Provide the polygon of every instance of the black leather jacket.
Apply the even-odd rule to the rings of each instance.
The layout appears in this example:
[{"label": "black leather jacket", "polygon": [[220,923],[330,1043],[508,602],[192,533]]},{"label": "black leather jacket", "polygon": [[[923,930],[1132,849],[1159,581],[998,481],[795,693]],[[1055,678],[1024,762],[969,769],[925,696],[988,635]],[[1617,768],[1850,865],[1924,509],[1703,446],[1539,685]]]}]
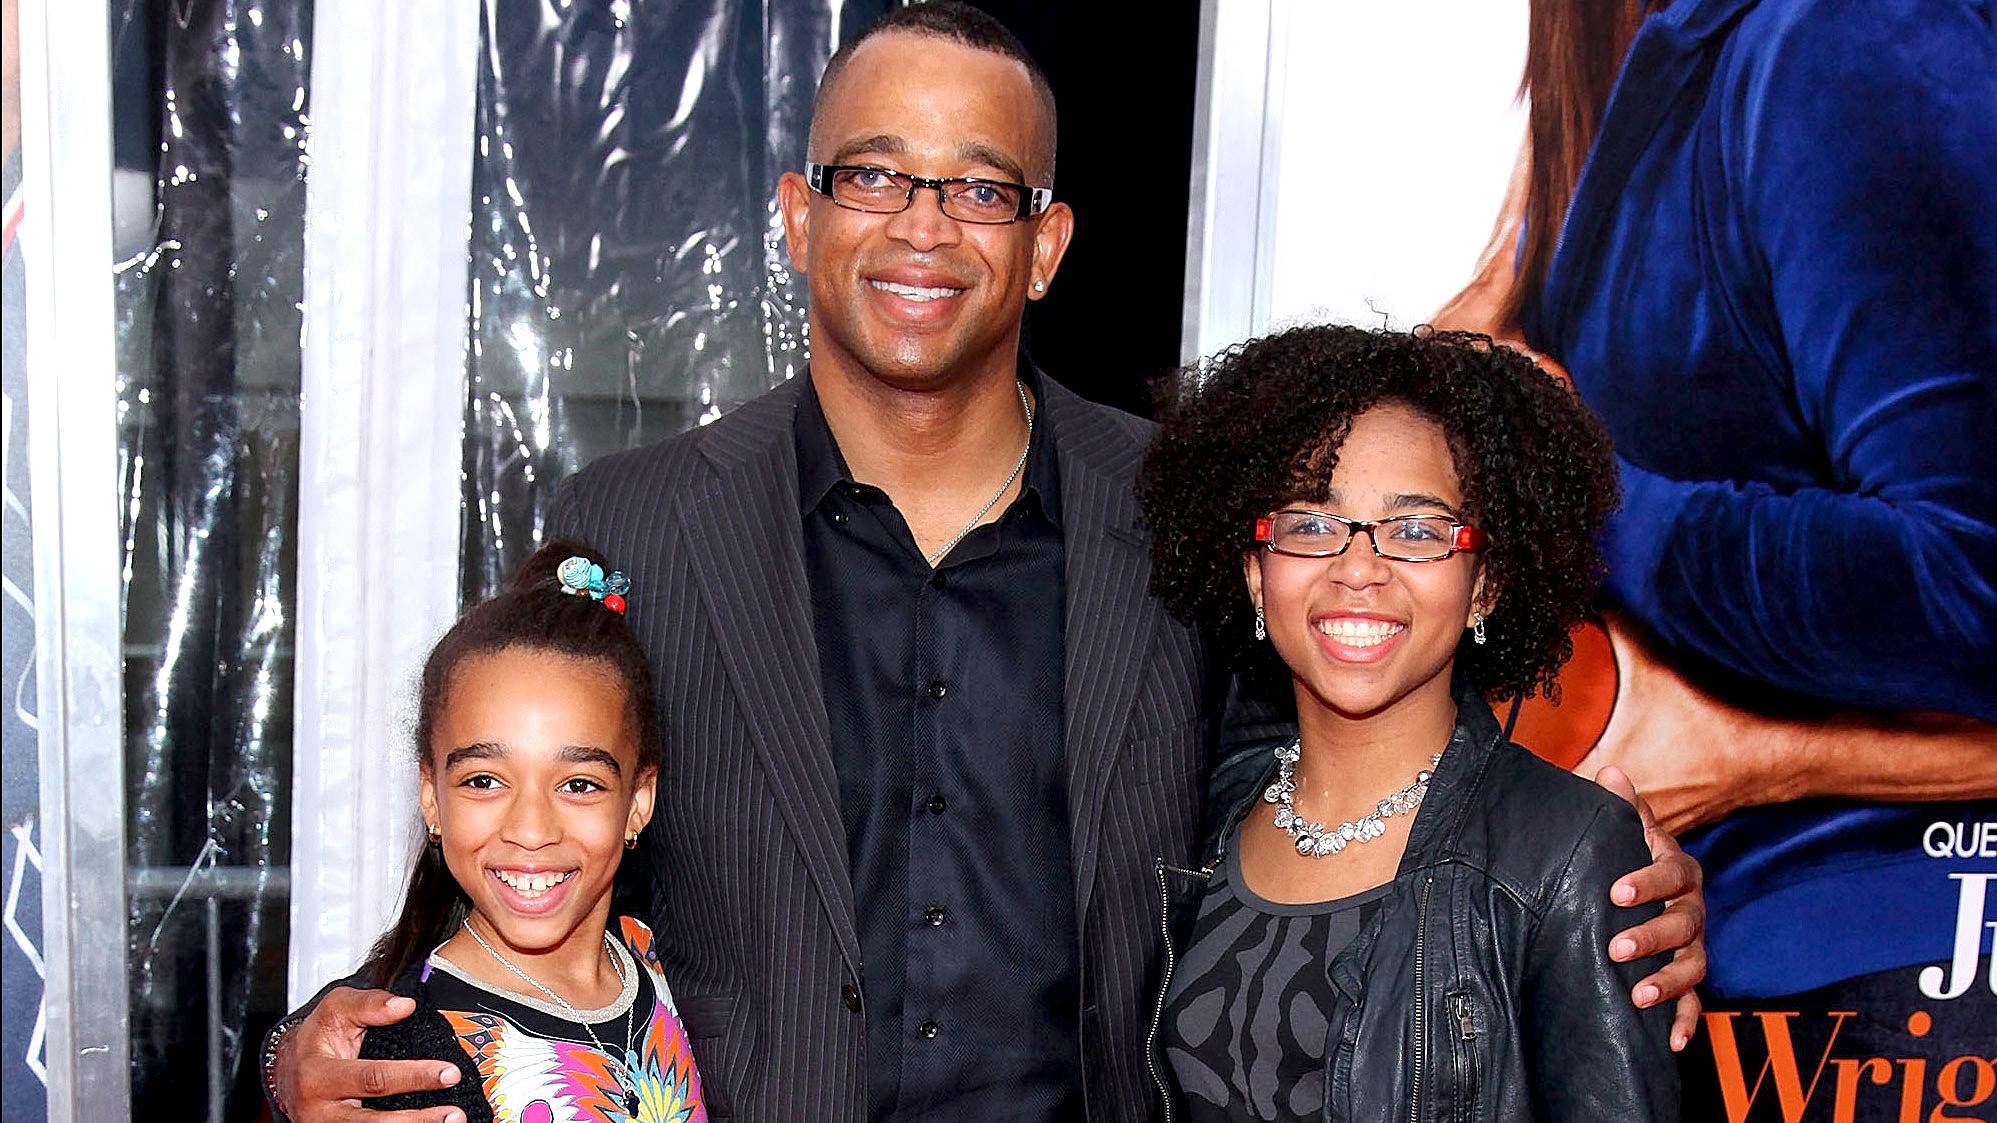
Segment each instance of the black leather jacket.
[{"label": "black leather jacket", "polygon": [[[1494,716],[1474,693],[1458,692],[1458,725],[1417,815],[1392,889],[1369,926],[1326,966],[1336,998],[1329,1018],[1325,1121],[1437,1123],[1527,1120],[1632,1123],[1679,1120],[1678,1066],[1669,1048],[1670,1004],[1638,1011],[1629,990],[1665,958],[1614,965],[1605,954],[1612,933],[1656,914],[1659,906],[1625,910],[1609,904],[1608,889],[1616,878],[1650,861],[1635,810],[1610,792],[1540,760],[1503,737]],[[1274,772],[1265,751],[1229,757],[1215,772],[1209,797],[1230,813],[1213,816],[1200,852],[1209,858],[1197,871],[1157,862],[1166,913],[1164,967],[1147,1040],[1167,1122],[1175,1117],[1177,1092],[1160,1052],[1159,1023],[1176,958],[1232,826],[1248,813]]]}]

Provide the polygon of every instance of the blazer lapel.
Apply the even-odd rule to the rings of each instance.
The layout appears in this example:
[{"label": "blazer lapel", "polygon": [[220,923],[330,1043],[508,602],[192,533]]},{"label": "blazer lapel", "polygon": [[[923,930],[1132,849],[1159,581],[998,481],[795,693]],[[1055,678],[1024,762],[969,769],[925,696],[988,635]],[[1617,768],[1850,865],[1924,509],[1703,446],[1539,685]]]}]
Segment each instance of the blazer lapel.
[{"label": "blazer lapel", "polygon": [[1148,538],[1140,527],[1132,486],[1143,443],[1048,378],[1041,381],[1053,425],[1059,463],[1065,535],[1065,625],[1064,739],[1078,918],[1086,916],[1099,854],[1103,801],[1128,732],[1133,705],[1164,610],[1149,594],[1150,562]]},{"label": "blazer lapel", "polygon": [[793,422],[800,386],[795,381],[715,422],[700,447],[718,475],[714,486],[683,501],[679,510],[694,571],[712,616],[717,644],[783,819],[800,844],[805,866],[825,901],[839,944],[857,978],[860,960],[852,887],[804,565]]}]

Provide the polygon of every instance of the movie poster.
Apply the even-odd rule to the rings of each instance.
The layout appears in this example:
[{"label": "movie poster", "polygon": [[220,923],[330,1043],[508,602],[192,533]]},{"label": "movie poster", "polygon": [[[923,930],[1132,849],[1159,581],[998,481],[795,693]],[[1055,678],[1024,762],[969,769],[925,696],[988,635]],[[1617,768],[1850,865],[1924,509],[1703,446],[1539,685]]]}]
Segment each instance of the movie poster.
[{"label": "movie poster", "polygon": [[1602,416],[1618,449],[1625,504],[1609,528],[1602,616],[1579,634],[1559,706],[1528,705],[1515,737],[1539,753],[1588,774],[1620,765],[1705,869],[1710,965],[1702,1030],[1685,1057],[1686,1120],[1932,1123],[1997,1115],[1997,562],[1997,26],[1966,6],[1821,5],[1794,0],[1687,0],[1645,8],[1534,0],[1527,70],[1532,123],[1489,255],[1437,323],[1488,331],[1541,356]]},{"label": "movie poster", "polygon": [[42,954],[38,746],[35,719],[35,618],[28,457],[25,352],[25,268],[18,234],[23,213],[18,0],[0,0],[0,25],[4,25],[4,80],[0,80],[0,105],[4,105],[4,171],[0,171],[0,196],[4,196],[4,219],[0,221],[0,255],[5,279],[0,281],[0,519],[5,527],[0,539],[0,662],[0,775],[4,775],[4,836],[0,836],[0,872],[4,872],[4,925],[0,925],[1,1004],[0,1112],[7,1120],[41,1118],[46,1106]]}]

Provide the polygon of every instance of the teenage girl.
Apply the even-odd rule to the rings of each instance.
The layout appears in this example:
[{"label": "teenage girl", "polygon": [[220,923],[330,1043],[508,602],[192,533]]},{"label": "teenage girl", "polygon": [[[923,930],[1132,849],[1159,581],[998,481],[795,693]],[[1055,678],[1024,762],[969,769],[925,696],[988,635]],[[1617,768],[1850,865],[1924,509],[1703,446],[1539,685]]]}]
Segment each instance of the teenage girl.
[{"label": "teenage girl", "polygon": [[1159,892],[1173,915],[1153,1030],[1153,1063],[1170,1119],[1217,1122],[1386,1119],[1656,1123],[1679,1119],[1669,1008],[1631,1003],[1632,987],[1659,962],[1610,962],[1611,883],[1646,860],[1639,814],[1616,796],[1509,743],[1487,702],[1544,688],[1560,665],[1603,566],[1596,537],[1616,494],[1607,439],[1574,395],[1521,356],[1479,337],[1305,326],[1239,346],[1208,364],[1168,409],[1139,486],[1154,538],[1154,588],[1176,610],[1202,624],[1261,694],[1289,688],[1297,734],[1273,754],[1221,766],[1215,790],[1240,790],[1190,869],[1159,860]]},{"label": "teenage girl", "polygon": [[534,553],[508,590],[468,611],[432,650],[423,671],[418,721],[421,813],[427,832],[399,920],[378,942],[362,975],[418,1004],[410,1018],[367,1031],[363,1057],[442,1060],[458,1067],[461,1077],[451,1088],[367,1101],[381,1108],[459,1106],[470,1122],[547,1123],[557,1120],[705,1121],[699,1075],[645,924],[611,913],[619,865],[652,814],[659,749],[648,662],[621,615],[627,582],[584,546],[558,540]]}]

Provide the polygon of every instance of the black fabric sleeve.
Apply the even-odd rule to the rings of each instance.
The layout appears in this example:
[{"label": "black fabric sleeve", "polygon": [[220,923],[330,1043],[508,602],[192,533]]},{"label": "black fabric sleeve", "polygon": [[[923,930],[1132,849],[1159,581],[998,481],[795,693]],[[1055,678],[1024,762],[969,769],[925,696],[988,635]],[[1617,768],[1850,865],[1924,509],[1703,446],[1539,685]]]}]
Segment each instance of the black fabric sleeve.
[{"label": "black fabric sleeve", "polygon": [[455,1065],[461,1074],[458,1082],[447,1088],[364,1099],[363,1106],[376,1110],[401,1110],[456,1106],[465,1111],[468,1123],[491,1123],[494,1114],[484,1094],[480,1077],[442,1014],[419,998],[419,1008],[404,1021],[368,1030],[361,1051],[362,1059],[409,1060],[433,1059]]}]

